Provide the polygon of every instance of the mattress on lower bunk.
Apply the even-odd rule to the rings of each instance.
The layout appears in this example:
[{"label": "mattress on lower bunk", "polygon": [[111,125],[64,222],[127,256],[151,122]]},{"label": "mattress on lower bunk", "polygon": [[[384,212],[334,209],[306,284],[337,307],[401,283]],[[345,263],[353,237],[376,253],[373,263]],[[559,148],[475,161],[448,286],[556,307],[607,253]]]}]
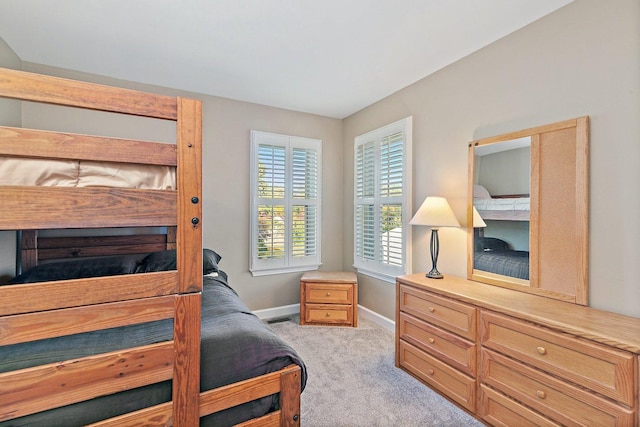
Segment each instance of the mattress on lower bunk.
[{"label": "mattress on lower bunk", "polygon": [[[236,293],[227,283],[227,276],[223,271],[205,276],[202,297],[201,356],[201,392],[260,375],[276,371],[293,363],[301,367],[301,388],[305,388],[307,375],[304,363],[295,350],[282,340],[243,304]],[[93,354],[166,341],[172,339],[173,321],[167,320],[106,330],[1,347],[0,373],[48,363],[70,360]],[[148,386],[94,399],[0,423],[0,426],[28,426],[39,425],[68,427],[83,425],[171,400],[171,381]],[[273,395],[204,417],[201,421],[201,426],[218,426],[233,425],[278,409],[278,396]]]},{"label": "mattress on lower bunk", "polygon": [[149,165],[109,162],[23,158],[0,156],[0,186],[51,186],[74,187],[107,187],[170,190],[176,190],[176,175],[174,167],[155,165]]},{"label": "mattress on lower bunk", "polygon": [[478,252],[474,253],[474,269],[511,277],[529,280],[529,252],[523,251],[505,250],[507,251],[485,252]]}]

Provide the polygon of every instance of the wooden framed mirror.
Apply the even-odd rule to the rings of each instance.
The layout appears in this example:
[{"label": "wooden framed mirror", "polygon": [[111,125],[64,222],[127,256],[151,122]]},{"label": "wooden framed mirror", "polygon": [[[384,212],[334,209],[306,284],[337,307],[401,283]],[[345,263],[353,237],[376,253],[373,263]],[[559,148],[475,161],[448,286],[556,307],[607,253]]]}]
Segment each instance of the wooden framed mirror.
[{"label": "wooden framed mirror", "polygon": [[589,120],[587,116],[561,122],[474,141],[469,146],[468,215],[468,279],[583,305],[588,305],[588,164]]}]

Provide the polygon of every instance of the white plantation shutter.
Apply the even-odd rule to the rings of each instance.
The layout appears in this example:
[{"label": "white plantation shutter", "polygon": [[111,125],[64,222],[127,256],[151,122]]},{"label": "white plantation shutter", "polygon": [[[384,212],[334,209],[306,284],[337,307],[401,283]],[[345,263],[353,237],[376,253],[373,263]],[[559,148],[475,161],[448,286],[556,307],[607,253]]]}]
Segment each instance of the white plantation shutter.
[{"label": "white plantation shutter", "polygon": [[354,168],[354,265],[359,271],[385,280],[394,281],[396,276],[410,271],[408,254],[410,247],[407,216],[410,211],[409,203],[411,194],[410,187],[411,117],[360,136],[355,139]]},{"label": "white plantation shutter", "polygon": [[321,141],[311,139],[253,131],[251,135],[252,143],[252,180],[251,261],[250,269],[253,275],[272,274],[316,268],[320,263],[320,177]]},{"label": "white plantation shutter", "polygon": [[294,259],[298,259],[315,256],[317,252],[317,241],[319,237],[317,231],[318,217],[317,213],[318,191],[318,154],[317,150],[312,149],[292,148],[292,255]]}]

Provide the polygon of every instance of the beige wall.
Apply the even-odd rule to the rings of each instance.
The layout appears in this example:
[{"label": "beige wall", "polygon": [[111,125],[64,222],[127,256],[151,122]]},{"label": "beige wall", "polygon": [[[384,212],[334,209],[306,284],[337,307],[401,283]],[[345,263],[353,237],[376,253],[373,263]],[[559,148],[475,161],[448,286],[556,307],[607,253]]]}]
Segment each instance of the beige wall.
[{"label": "beige wall", "polygon": [[[637,266],[640,255],[640,224],[637,219],[640,211],[640,90],[640,3],[636,0],[617,0],[610,2],[595,0],[579,0],[369,107],[344,120],[345,192],[344,268],[352,264],[352,143],[354,136],[411,114],[414,121],[414,208],[428,195],[441,195],[448,198],[461,224],[466,223],[467,171],[467,143],[472,140],[585,115],[591,116],[590,173],[590,288],[591,306],[640,317],[640,283]],[[441,229],[439,267],[441,272],[462,276],[466,274],[466,236],[462,230]],[[360,304],[390,318],[394,317],[395,288],[390,284],[360,276]],[[414,227],[414,270],[425,271],[430,265],[426,229]]]}]

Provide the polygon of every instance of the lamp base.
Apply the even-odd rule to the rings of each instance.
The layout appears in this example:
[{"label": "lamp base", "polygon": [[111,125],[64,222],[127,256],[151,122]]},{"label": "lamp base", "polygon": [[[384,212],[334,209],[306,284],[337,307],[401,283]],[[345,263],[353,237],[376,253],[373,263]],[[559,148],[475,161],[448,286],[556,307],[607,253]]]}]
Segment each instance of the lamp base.
[{"label": "lamp base", "polygon": [[439,251],[439,247],[438,228],[432,228],[431,238],[430,243],[430,250],[432,262],[432,269],[426,275],[427,278],[436,279],[442,279],[443,275],[437,270],[437,260]]},{"label": "lamp base", "polygon": [[432,269],[432,270],[425,274],[425,275],[427,278],[436,279],[441,279],[444,277],[438,270],[434,269]]}]

